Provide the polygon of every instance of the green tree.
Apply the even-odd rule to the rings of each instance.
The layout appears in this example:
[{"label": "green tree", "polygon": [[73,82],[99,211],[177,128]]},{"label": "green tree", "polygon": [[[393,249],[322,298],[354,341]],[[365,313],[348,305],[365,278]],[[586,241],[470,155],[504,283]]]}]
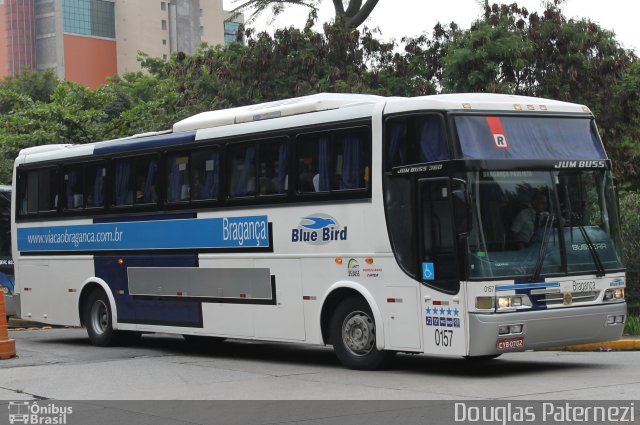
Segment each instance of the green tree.
[{"label": "green tree", "polygon": [[109,101],[107,94],[89,89],[74,83],[66,82],[58,85],[51,94],[51,102],[35,101],[28,97],[5,90],[0,90],[0,98],[10,103],[10,112],[0,114],[0,182],[11,183],[12,164],[19,151],[25,148],[48,144],[83,143],[104,139],[106,134],[104,130],[107,117],[101,107]]},{"label": "green tree", "polygon": [[13,77],[8,77],[0,81],[0,89],[4,89],[11,90],[17,93],[25,95],[36,101],[42,101],[46,102],[50,101],[53,91],[60,82],[53,70],[49,69],[41,72],[27,70]]},{"label": "green tree", "polygon": [[[266,11],[270,10],[274,19],[288,6],[300,6],[309,9],[311,15],[316,17],[318,7],[321,0],[237,0],[242,1],[240,5],[233,9],[233,12],[238,13],[253,9],[247,22],[252,22],[257,17]],[[335,11],[335,22],[338,23],[348,29],[354,29],[360,27],[369,16],[377,4],[379,0],[332,0]]]}]

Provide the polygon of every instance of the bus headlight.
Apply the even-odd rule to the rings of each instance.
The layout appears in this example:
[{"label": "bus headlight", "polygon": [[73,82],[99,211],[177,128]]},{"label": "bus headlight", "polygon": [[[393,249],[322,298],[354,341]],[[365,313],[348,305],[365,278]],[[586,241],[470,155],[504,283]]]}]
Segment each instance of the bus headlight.
[{"label": "bus headlight", "polygon": [[488,310],[492,310],[494,307],[494,298],[492,297],[482,296],[484,297],[476,297],[476,307],[477,309]]},{"label": "bus headlight", "polygon": [[510,308],[511,306],[511,297],[498,297],[498,302],[497,304],[499,309]]},{"label": "bus headlight", "polygon": [[511,311],[524,308],[531,308],[531,303],[527,295],[512,295],[510,296],[501,296],[497,297],[497,305],[498,311],[503,311],[507,310]]},{"label": "bus headlight", "polygon": [[625,295],[624,288],[617,288],[613,289],[607,289],[604,294],[604,301],[619,301],[624,300]]},{"label": "bus headlight", "polygon": [[10,295],[10,291],[8,287],[2,286],[0,286],[1,289],[2,287],[2,292],[6,295]]}]

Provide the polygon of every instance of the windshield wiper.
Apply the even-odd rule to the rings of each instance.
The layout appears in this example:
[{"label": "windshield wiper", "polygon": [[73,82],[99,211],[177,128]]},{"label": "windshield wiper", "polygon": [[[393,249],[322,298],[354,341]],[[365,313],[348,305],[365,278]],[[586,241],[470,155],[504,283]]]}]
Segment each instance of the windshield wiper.
[{"label": "windshield wiper", "polygon": [[538,280],[541,272],[546,255],[548,238],[551,233],[552,226],[555,219],[555,214],[548,217],[544,227],[539,256],[535,265],[531,276],[528,281],[532,282]]},{"label": "windshield wiper", "polygon": [[588,248],[594,264],[596,268],[596,277],[602,277],[606,275],[605,270],[598,253],[586,230],[581,218],[577,213],[572,214],[572,219],[575,219],[577,227],[578,227]]}]

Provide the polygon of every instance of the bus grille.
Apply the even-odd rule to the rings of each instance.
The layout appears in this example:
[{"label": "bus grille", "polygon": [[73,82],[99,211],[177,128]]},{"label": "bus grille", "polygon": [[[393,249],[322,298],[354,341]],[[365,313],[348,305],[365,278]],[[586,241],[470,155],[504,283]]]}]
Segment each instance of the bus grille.
[{"label": "bus grille", "polygon": [[[558,291],[559,292],[555,292],[537,295],[532,296],[535,298],[535,302],[548,306],[555,305],[562,305],[565,303],[564,294]],[[585,292],[576,292],[572,293],[571,301],[571,305],[595,301],[598,297],[601,291],[587,291]]]}]

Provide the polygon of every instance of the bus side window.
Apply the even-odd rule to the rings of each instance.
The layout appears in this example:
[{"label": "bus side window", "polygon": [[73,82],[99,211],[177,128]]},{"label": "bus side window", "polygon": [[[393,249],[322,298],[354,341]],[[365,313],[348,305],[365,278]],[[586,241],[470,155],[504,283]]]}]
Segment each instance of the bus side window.
[{"label": "bus side window", "polygon": [[78,165],[78,166],[69,167],[64,172],[64,191],[65,195],[63,201],[64,209],[67,210],[81,209],[84,207],[83,184],[84,178],[82,166]]},{"label": "bus side window", "polygon": [[133,159],[121,159],[115,161],[114,174],[114,183],[113,204],[116,206],[124,206],[133,204]]},{"label": "bus side window", "polygon": [[435,114],[415,115],[403,117],[391,118],[386,122],[386,168],[388,172],[394,167],[412,164],[439,161],[448,159],[448,151],[443,119],[440,115]]},{"label": "bus side window", "polygon": [[[313,135],[305,135],[298,138],[298,190],[300,193],[325,192],[329,190],[328,179],[328,167],[329,137],[325,134],[315,134]],[[323,181],[322,188],[320,182],[320,166],[322,169]],[[323,159],[321,163],[321,156]],[[326,180],[323,179],[327,176]]]},{"label": "bus side window", "polygon": [[19,178],[19,191],[18,196],[20,204],[20,214],[23,215],[57,211],[58,199],[57,171],[54,167],[22,172]]},{"label": "bus side window", "polygon": [[[182,202],[190,200],[189,171],[190,166],[188,154],[184,153],[172,154],[167,156],[167,201],[170,202]],[[146,176],[142,178],[146,182]]]},{"label": "bus side window", "polygon": [[364,136],[361,131],[353,130],[336,133],[333,146],[335,171],[333,181],[333,190],[343,190],[360,189],[366,187],[365,182],[365,149]]},{"label": "bus side window", "polygon": [[288,182],[287,165],[287,144],[283,142],[267,143],[259,144],[259,170],[260,174],[258,180],[259,196],[279,194],[284,194],[287,189]]},{"label": "bus side window", "polygon": [[106,169],[103,164],[92,164],[85,167],[84,178],[84,195],[86,208],[98,208],[104,206],[104,196]]},{"label": "bus side window", "polygon": [[297,140],[298,164],[298,189],[299,193],[343,191],[368,188],[370,179],[370,159],[369,150],[370,140],[368,128],[357,128],[344,130],[300,135]]},{"label": "bus side window", "polygon": [[219,154],[218,150],[201,150],[199,151],[194,151],[191,156],[192,167],[191,168],[191,187],[190,191],[192,200],[211,200],[218,199],[219,189]]},{"label": "bus side window", "polygon": [[230,177],[228,191],[231,197],[246,197],[255,195],[255,164],[256,150],[254,145],[250,144],[242,144],[238,145],[232,145],[228,150]]},{"label": "bus side window", "polygon": [[135,180],[136,184],[135,199],[135,205],[150,204],[154,204],[158,202],[157,184],[158,178],[158,159],[155,157],[142,157],[135,160]]}]

